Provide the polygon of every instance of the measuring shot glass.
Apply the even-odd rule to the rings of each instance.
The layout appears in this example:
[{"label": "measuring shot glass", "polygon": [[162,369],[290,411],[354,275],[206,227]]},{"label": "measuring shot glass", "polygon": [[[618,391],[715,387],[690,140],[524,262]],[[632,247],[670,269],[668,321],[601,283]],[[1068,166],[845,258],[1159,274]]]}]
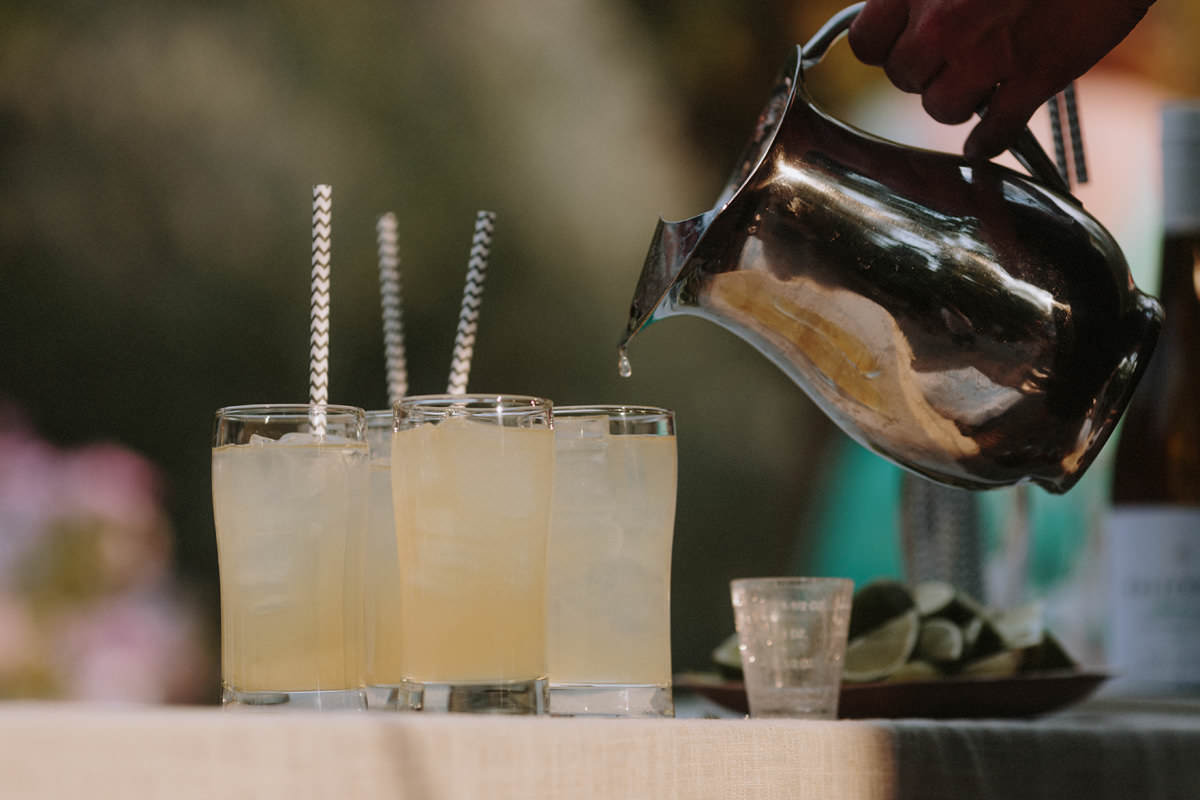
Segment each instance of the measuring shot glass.
[{"label": "measuring shot glass", "polygon": [[776,577],[741,579],[731,581],[731,594],[746,689],[751,717],[790,717],[816,719],[836,719],[853,590],[853,581],[838,578]]}]

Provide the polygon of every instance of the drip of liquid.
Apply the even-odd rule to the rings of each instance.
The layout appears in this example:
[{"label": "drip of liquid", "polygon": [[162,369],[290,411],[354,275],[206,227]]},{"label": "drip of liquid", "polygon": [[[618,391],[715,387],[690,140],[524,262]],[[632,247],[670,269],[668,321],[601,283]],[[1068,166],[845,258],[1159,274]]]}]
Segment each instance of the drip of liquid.
[{"label": "drip of liquid", "polygon": [[624,347],[619,347],[618,352],[618,358],[617,367],[619,376],[623,378],[631,378],[632,372],[631,363]]}]

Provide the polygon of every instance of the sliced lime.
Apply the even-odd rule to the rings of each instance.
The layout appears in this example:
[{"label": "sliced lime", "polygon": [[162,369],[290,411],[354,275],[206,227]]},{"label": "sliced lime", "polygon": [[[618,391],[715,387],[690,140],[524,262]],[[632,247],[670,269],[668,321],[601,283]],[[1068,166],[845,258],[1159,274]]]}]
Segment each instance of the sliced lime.
[{"label": "sliced lime", "polygon": [[922,617],[934,616],[948,609],[954,601],[957,593],[955,589],[948,583],[941,581],[929,580],[918,583],[913,590],[913,596],[919,612]]},{"label": "sliced lime", "polygon": [[1021,667],[1023,672],[1066,670],[1078,669],[1078,665],[1064,649],[1057,639],[1047,631],[1039,644],[1026,650]]},{"label": "sliced lime", "polygon": [[1017,650],[1007,650],[974,660],[964,665],[960,674],[969,676],[992,677],[1006,677],[1014,675],[1019,671],[1022,663],[1023,651]]},{"label": "sliced lime", "polygon": [[927,661],[913,660],[906,663],[886,678],[886,682],[901,682],[934,680],[942,677],[941,671],[935,666]]},{"label": "sliced lime", "polygon": [[1035,603],[998,612],[991,615],[991,621],[1004,645],[1007,649],[1020,649],[1037,646],[1041,643],[1045,634],[1042,608],[1040,604]]},{"label": "sliced lime", "polygon": [[915,653],[917,658],[940,663],[956,661],[962,657],[964,650],[964,639],[962,631],[958,626],[948,620],[936,617],[922,621]]},{"label": "sliced lime", "polygon": [[994,654],[1005,649],[1004,642],[992,621],[983,615],[973,618],[963,626],[964,642],[964,660],[973,661]]},{"label": "sliced lime", "polygon": [[853,640],[889,622],[915,608],[915,601],[907,586],[895,580],[875,580],[865,585],[854,593],[849,628],[849,639]]},{"label": "sliced lime", "polygon": [[742,674],[742,667],[738,636],[735,632],[720,643],[712,652],[711,656],[713,661],[724,673],[735,676]]},{"label": "sliced lime", "polygon": [[868,682],[881,680],[893,674],[903,667],[913,653],[918,639],[920,624],[917,612],[914,606],[880,626],[850,640],[847,645],[842,678],[848,682]]},{"label": "sliced lime", "polygon": [[945,618],[960,626],[964,625],[974,618],[985,614],[983,605],[968,594],[957,590],[949,584],[941,581],[924,581],[914,587],[913,595],[922,617],[940,617]]}]

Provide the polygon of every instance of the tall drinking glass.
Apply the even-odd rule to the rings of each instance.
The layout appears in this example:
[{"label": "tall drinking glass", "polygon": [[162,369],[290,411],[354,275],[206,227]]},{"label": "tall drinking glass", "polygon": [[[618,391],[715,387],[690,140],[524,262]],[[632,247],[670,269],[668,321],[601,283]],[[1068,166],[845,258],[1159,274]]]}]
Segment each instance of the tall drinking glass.
[{"label": "tall drinking glass", "polygon": [[366,523],[367,451],[364,410],[344,406],[250,405],[224,408],[216,413],[212,457],[213,508],[218,550],[222,620],[222,703],[227,706],[282,706],[322,709],[364,709],[359,642],[361,615],[358,557]]},{"label": "tall drinking glass", "polygon": [[363,569],[365,610],[364,654],[368,704],[372,708],[396,708],[405,706],[402,687],[404,675],[400,654],[401,575],[392,503],[391,456],[394,416],[391,410],[371,410],[366,413],[367,437],[369,457],[368,519]]},{"label": "tall drinking glass", "polygon": [[547,703],[545,648],[546,551],[553,477],[554,447],[550,401],[531,397],[484,395],[441,395],[409,397],[396,405],[392,457],[393,502],[401,572],[401,647],[408,707],[419,710],[545,713]]},{"label": "tall drinking glass", "polygon": [[670,616],[670,572],[676,496],[677,458],[673,412],[660,408],[621,406],[567,406],[554,408],[556,469],[548,570],[548,661],[551,690],[551,713],[557,715],[672,716]]}]

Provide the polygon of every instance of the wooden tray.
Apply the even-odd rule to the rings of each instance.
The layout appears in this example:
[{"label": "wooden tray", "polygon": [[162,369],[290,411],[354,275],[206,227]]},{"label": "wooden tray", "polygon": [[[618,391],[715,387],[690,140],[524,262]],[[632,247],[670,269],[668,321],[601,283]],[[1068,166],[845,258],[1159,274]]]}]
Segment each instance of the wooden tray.
[{"label": "wooden tray", "polygon": [[[937,719],[1016,718],[1031,717],[1067,707],[1090,696],[1110,676],[1100,672],[1065,670],[1022,674],[1009,677],[949,677],[926,681],[886,682],[862,684],[842,684],[839,700],[839,718],[853,719],[872,718],[926,718]],[[691,691],[735,712],[748,713],[748,704],[742,681],[722,680],[717,676],[686,674],[677,676],[673,684],[676,690]]]}]

